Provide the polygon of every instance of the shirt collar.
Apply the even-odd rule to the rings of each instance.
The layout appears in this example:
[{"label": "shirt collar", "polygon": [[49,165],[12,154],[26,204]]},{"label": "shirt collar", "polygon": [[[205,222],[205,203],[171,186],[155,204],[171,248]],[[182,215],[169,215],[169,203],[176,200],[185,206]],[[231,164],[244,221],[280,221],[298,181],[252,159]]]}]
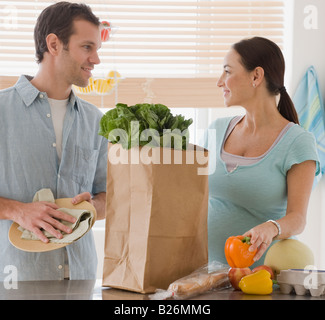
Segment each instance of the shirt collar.
[{"label": "shirt collar", "polygon": [[[17,91],[27,107],[29,107],[40,94],[42,94],[36,87],[32,85],[30,81],[34,78],[33,77],[26,75],[21,75],[15,85],[15,87]],[[69,101],[76,111],[79,111],[79,108],[80,100],[75,94],[73,90],[71,90]]]},{"label": "shirt collar", "polygon": [[79,111],[80,103],[80,99],[74,92],[74,90],[71,90],[69,102],[73,105],[75,110],[78,111]]},{"label": "shirt collar", "polygon": [[32,77],[25,75],[21,75],[15,85],[15,87],[20,96],[24,102],[26,106],[30,106],[34,101],[36,98],[40,93],[40,91],[29,82],[32,80]]}]

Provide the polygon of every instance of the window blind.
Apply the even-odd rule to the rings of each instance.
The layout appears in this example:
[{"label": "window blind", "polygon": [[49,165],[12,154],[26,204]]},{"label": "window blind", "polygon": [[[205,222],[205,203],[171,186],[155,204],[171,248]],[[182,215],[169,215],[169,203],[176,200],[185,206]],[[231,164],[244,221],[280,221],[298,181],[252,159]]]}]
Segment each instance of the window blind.
[{"label": "window blind", "polygon": [[[283,44],[283,25],[284,21],[283,1],[248,1],[240,0],[234,1],[172,0],[87,0],[89,1],[78,1],[87,3],[101,20],[109,20],[114,28],[110,41],[103,43],[99,53],[101,64],[95,67],[94,77],[105,77],[110,70],[117,70],[123,78],[118,87],[118,93],[102,96],[93,94],[81,96],[101,106],[108,107],[118,101],[130,104],[143,102],[164,103],[173,107],[213,107],[224,106],[220,90],[215,86],[222,69],[224,56],[232,44],[243,38],[255,36],[263,36],[275,41],[281,48]],[[22,73],[33,74],[37,71],[34,54],[33,29],[37,17],[43,8],[55,2],[46,0],[34,1],[22,0],[18,1],[0,1],[0,39],[1,43],[0,60],[1,75],[17,76]]]}]

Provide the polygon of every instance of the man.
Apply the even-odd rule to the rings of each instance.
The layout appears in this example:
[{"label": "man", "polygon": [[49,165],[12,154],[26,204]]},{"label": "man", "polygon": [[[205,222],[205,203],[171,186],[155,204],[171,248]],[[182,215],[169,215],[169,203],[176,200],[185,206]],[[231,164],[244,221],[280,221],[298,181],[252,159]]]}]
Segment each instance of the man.
[{"label": "man", "polygon": [[74,204],[87,200],[96,207],[98,219],[103,219],[105,214],[107,152],[107,140],[98,135],[99,122],[102,114],[97,108],[74,95],[72,85],[87,86],[94,65],[100,63],[97,52],[101,45],[99,21],[87,5],[64,2],[60,2],[46,8],[38,18],[34,32],[36,54],[39,70],[35,77],[21,76],[13,87],[0,91],[0,272],[0,282],[7,276],[2,272],[8,264],[17,267],[18,280],[55,280],[67,278],[74,279],[96,279],[97,257],[92,232],[88,232],[84,237],[62,249],[41,253],[30,253],[21,251],[13,247],[8,240],[8,231],[12,221],[35,233],[41,241],[48,242],[41,229],[46,230],[58,238],[63,237],[59,231],[72,232],[57,219],[74,222],[74,218],[57,210],[58,206],[49,202],[32,202],[34,194],[42,188],[50,188],[55,198],[72,198]]}]

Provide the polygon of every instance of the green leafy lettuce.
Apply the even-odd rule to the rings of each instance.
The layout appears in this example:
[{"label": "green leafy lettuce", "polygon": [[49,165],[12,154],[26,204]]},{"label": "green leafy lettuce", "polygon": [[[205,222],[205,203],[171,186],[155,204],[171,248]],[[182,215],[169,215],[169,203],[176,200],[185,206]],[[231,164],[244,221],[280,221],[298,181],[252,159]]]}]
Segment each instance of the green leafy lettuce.
[{"label": "green leafy lettuce", "polygon": [[102,118],[100,122],[100,126],[99,135],[105,136],[112,144],[119,143],[126,149],[136,146],[167,147],[178,149],[186,149],[188,144],[189,136],[188,128],[192,123],[193,119],[186,119],[181,115],[172,115],[168,107],[161,104],[137,104],[133,106],[128,106],[119,102],[114,109],[108,111]]}]

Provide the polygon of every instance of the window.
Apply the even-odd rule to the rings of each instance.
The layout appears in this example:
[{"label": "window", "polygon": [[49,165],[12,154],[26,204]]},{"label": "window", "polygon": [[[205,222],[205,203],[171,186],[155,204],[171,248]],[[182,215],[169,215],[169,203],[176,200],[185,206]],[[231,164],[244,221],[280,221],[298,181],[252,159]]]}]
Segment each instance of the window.
[{"label": "window", "polygon": [[[110,41],[103,43],[100,53],[101,63],[96,69],[94,77],[105,77],[110,70],[117,70],[123,78],[118,87],[118,92],[104,96],[93,94],[82,96],[100,107],[113,107],[117,101],[132,104],[146,101],[166,104],[171,107],[202,107],[207,108],[224,106],[221,91],[216,89],[216,82],[221,71],[223,58],[231,44],[243,38],[257,35],[270,38],[282,47],[283,41],[283,1],[247,1],[167,0],[89,0],[84,2],[90,5],[96,15],[102,20],[110,20],[114,31]],[[54,1],[3,0],[0,5],[0,39],[1,43],[0,60],[1,75],[17,76],[22,73],[33,74],[38,70],[34,57],[33,28],[39,12]]]}]

